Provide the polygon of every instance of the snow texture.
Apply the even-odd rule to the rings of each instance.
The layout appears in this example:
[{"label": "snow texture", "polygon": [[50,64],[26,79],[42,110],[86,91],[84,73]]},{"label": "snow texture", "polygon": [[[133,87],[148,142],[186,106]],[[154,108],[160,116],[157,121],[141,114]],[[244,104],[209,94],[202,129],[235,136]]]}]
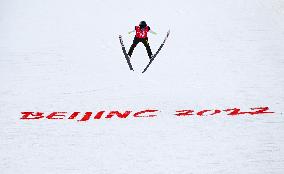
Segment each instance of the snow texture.
[{"label": "snow texture", "polygon": [[[0,174],[26,173],[31,174],[92,174],[96,173],[103,174],[143,174],[147,173],[156,174],[225,174],[229,173],[262,174],[284,174],[284,121],[282,113],[284,109],[284,4],[283,0],[178,0],[174,1],[150,0],[137,1],[123,0],[48,0],[0,0],[0,171]],[[159,110],[158,117],[152,118],[103,119],[80,122],[69,120],[20,120],[22,111],[39,111],[49,113],[55,111],[80,112],[106,110],[129,110],[138,111],[150,108]],[[134,72],[129,71],[120,46],[118,35],[122,33],[127,49],[130,45],[134,36],[126,34],[143,19],[158,35],[149,35],[149,42],[154,52],[163,39],[168,29],[172,31],[165,45],[147,72],[143,74],[141,72],[148,62],[147,53],[142,44],[137,45],[132,57]],[[180,109],[202,109],[239,107],[245,110],[258,106],[267,106],[276,114],[270,114],[253,116],[247,115],[232,117],[224,115],[213,117],[194,117],[178,118],[173,114]]]}]

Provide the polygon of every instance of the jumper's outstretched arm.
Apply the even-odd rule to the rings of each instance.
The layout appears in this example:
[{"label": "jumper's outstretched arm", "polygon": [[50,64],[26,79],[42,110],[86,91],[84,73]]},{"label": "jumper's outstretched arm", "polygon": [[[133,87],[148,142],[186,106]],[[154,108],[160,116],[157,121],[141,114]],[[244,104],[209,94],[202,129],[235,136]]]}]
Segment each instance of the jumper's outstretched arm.
[{"label": "jumper's outstretched arm", "polygon": [[136,31],[134,30],[130,31],[127,33],[130,34]]},{"label": "jumper's outstretched arm", "polygon": [[158,34],[152,30],[149,30],[149,32],[155,35]]}]

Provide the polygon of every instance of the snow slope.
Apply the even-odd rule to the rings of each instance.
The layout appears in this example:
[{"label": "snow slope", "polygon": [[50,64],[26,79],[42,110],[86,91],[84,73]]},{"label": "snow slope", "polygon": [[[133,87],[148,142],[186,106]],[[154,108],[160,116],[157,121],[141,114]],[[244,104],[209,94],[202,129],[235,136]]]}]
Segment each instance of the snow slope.
[{"label": "snow slope", "polygon": [[[0,167],[2,174],[27,173],[57,174],[66,173],[82,174],[135,173],[217,173],[239,173],[254,174],[267,173],[280,174],[284,172],[284,121],[282,113],[284,109],[284,3],[280,0],[209,0],[145,1],[83,0],[40,1],[34,0],[1,0],[0,5]],[[56,111],[75,112],[95,112],[101,110],[129,110],[138,111],[151,108],[160,110],[156,118],[103,119],[80,122],[73,120],[20,120],[21,112],[28,111],[52,112]],[[127,48],[131,45],[133,35],[126,34],[144,19],[158,35],[149,35],[149,42],[153,51],[157,49],[169,28],[171,33],[164,47],[146,73],[140,74],[148,62],[146,51],[142,44],[136,47],[132,60],[135,71],[130,72],[124,59],[117,35],[122,34]],[[174,115],[175,111],[181,109],[224,109],[237,107],[245,109],[267,105],[274,114],[252,116],[248,115],[233,117],[222,115],[214,117],[193,117],[179,118]]]}]

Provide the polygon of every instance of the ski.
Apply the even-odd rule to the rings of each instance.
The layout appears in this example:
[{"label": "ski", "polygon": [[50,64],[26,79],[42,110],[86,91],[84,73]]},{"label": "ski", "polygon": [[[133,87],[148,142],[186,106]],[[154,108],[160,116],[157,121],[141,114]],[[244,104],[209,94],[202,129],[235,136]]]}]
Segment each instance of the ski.
[{"label": "ski", "polygon": [[149,63],[148,64],[142,72],[143,74],[145,72],[154,60],[157,55],[160,51],[165,43],[170,33],[170,29],[167,33],[167,34],[164,40],[156,52],[152,57]]},{"label": "ski", "polygon": [[125,47],[123,43],[122,37],[123,36],[119,35],[119,39],[121,44],[122,50],[128,65],[130,69],[130,70],[134,71],[134,70],[130,61],[130,59],[126,51]]}]

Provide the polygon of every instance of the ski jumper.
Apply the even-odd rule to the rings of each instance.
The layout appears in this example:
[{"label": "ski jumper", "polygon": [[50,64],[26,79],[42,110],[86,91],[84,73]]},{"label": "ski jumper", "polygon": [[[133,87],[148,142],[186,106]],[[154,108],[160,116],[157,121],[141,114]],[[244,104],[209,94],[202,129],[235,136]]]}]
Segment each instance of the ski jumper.
[{"label": "ski jumper", "polygon": [[151,27],[147,26],[143,28],[142,28],[139,26],[135,26],[136,35],[135,36],[132,44],[129,50],[128,55],[131,57],[132,54],[134,49],[140,41],[141,42],[142,42],[146,48],[149,58],[151,59],[152,53],[150,46],[149,46],[147,34],[150,30],[150,28]]}]

